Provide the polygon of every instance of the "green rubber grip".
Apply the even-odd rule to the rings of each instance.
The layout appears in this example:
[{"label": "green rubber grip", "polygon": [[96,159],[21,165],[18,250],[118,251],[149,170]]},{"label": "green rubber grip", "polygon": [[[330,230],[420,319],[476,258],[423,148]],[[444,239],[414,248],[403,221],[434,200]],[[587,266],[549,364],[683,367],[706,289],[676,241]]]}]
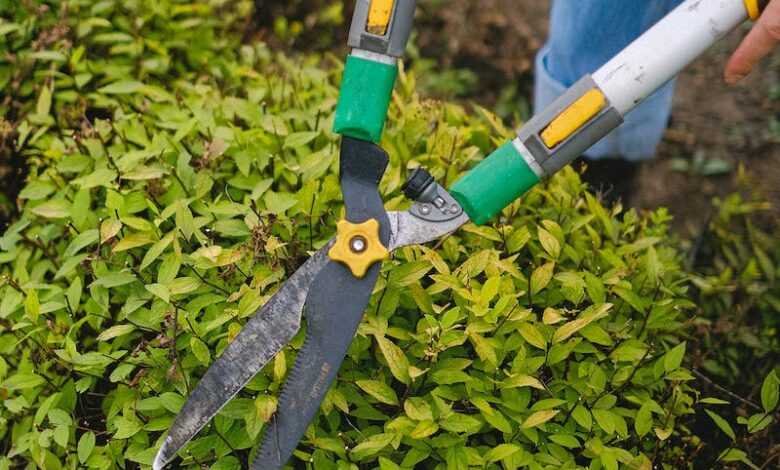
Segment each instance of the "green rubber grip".
[{"label": "green rubber grip", "polygon": [[346,62],[334,124],[334,132],[343,135],[376,143],[380,142],[398,70],[397,66],[373,61],[349,55]]},{"label": "green rubber grip", "polygon": [[455,183],[450,190],[451,195],[459,202],[473,222],[478,225],[483,225],[502,210],[537,184],[540,180],[539,176],[532,170],[511,142],[509,142],[498,149],[467,174]]}]

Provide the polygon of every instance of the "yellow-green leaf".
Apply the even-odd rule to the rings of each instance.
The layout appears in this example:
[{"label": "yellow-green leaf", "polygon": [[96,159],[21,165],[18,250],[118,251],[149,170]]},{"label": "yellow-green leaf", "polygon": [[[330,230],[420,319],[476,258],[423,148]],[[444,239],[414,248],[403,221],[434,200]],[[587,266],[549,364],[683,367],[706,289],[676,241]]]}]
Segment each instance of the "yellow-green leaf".
[{"label": "yellow-green leaf", "polygon": [[396,379],[405,384],[409,384],[411,380],[409,374],[409,362],[404,352],[390,340],[381,335],[374,335],[380,350],[387,363],[392,374]]},{"label": "yellow-green leaf", "polygon": [[528,387],[535,388],[541,390],[545,389],[544,385],[536,378],[528,375],[520,374],[516,374],[504,380],[501,384],[500,388],[505,389],[517,388],[524,387]]},{"label": "yellow-green leaf", "polygon": [[555,262],[549,262],[542,266],[535,269],[531,276],[531,291],[532,295],[539,292],[548,286],[552,278],[555,266]]},{"label": "yellow-green leaf", "polygon": [[590,307],[583,312],[578,319],[568,322],[557,329],[553,336],[553,343],[558,343],[567,339],[577,332],[591,323],[605,317],[613,305],[608,303],[604,304],[596,305]]},{"label": "yellow-green leaf", "polygon": [[530,323],[524,323],[519,327],[519,331],[522,337],[530,344],[540,349],[546,349],[547,345],[547,341],[542,334],[537,328],[537,327]]},{"label": "yellow-green leaf", "polygon": [[112,250],[114,253],[118,253],[150,244],[155,242],[154,238],[151,234],[139,232],[131,234],[125,237],[116,244]]},{"label": "yellow-green leaf", "polygon": [[559,241],[549,232],[543,228],[539,227],[538,230],[538,234],[539,240],[543,248],[553,259],[557,259],[560,255],[561,247]]},{"label": "yellow-green leaf", "polygon": [[432,435],[438,431],[439,427],[436,423],[430,420],[428,420],[419,422],[415,428],[410,432],[410,437],[414,439],[423,439],[428,437]]},{"label": "yellow-green leaf", "polygon": [[120,221],[116,219],[111,218],[103,221],[100,227],[100,238],[102,244],[113,238],[119,233],[123,225]]},{"label": "yellow-green leaf", "polygon": [[522,427],[526,429],[533,428],[538,426],[554,418],[559,412],[559,410],[545,410],[536,412],[531,415],[523,422]]},{"label": "yellow-green leaf", "polygon": [[200,362],[204,365],[208,365],[210,361],[210,352],[207,346],[203,341],[198,338],[193,336],[190,340],[190,346],[193,353],[198,360]]},{"label": "yellow-green leaf", "polygon": [[46,218],[50,218],[54,219],[65,218],[70,215],[70,205],[67,201],[61,200],[53,200],[41,204],[31,209],[32,212],[37,215]]},{"label": "yellow-green leaf", "polygon": [[517,453],[522,451],[522,449],[519,445],[513,444],[504,443],[494,447],[487,452],[484,457],[484,460],[489,463],[494,463],[505,459]]},{"label": "yellow-green leaf", "polygon": [[375,380],[358,380],[356,382],[357,386],[377,400],[382,403],[390,405],[398,405],[399,403],[395,391],[383,382]]},{"label": "yellow-green leaf", "polygon": [[98,341],[107,341],[114,338],[128,334],[134,331],[136,327],[130,324],[121,324],[119,325],[115,325],[103,331],[97,338]]}]

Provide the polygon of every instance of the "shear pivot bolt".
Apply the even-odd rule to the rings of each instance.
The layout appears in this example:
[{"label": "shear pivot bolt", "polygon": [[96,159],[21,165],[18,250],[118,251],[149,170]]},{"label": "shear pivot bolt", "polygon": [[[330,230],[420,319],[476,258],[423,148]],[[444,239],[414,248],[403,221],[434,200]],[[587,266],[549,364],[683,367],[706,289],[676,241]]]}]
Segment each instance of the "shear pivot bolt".
[{"label": "shear pivot bolt", "polygon": [[367,248],[367,240],[363,237],[358,235],[354,237],[350,240],[350,249],[355,253],[364,253]]}]

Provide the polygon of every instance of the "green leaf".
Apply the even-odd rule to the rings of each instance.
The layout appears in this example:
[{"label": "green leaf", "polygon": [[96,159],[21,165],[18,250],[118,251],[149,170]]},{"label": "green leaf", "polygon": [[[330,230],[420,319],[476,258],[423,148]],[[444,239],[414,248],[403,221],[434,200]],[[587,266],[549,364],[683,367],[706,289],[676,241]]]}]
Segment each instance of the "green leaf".
[{"label": "green leaf", "polygon": [[572,412],[572,416],[577,424],[578,424],[586,430],[590,430],[592,426],[592,418],[591,414],[588,409],[583,406],[578,404]]},{"label": "green leaf", "polygon": [[71,184],[80,188],[81,189],[89,189],[97,187],[112,187],[117,176],[116,172],[114,170],[106,168],[101,168],[86,176],[72,181]]},{"label": "green leaf", "polygon": [[425,399],[418,397],[412,397],[404,401],[404,411],[408,417],[414,420],[420,421],[433,420],[433,412],[431,406]]},{"label": "green leaf", "polygon": [[100,239],[101,243],[105,243],[115,237],[119,233],[122,228],[123,224],[119,220],[115,219],[106,219],[101,223],[100,230]]},{"label": "green leaf", "polygon": [[716,398],[708,397],[709,398],[704,398],[700,400],[699,399],[699,403],[705,404],[718,405],[726,405],[730,404],[730,402]]},{"label": "green leaf", "polygon": [[121,95],[137,93],[142,90],[144,86],[141,82],[129,80],[125,80],[123,81],[118,81],[105,86],[98,89],[98,92],[104,94],[112,94]]},{"label": "green leaf", "polygon": [[399,403],[395,391],[383,382],[372,380],[359,380],[355,382],[357,386],[377,400],[382,403],[390,405],[398,405]]},{"label": "green leaf", "polygon": [[188,205],[184,203],[179,203],[175,212],[175,223],[178,230],[180,230],[185,239],[190,240],[195,232],[196,229],[192,213]]},{"label": "green leaf", "polygon": [[409,374],[409,362],[404,352],[391,341],[382,336],[375,336],[376,341],[383,356],[387,362],[391,372],[396,379],[401,382],[408,385],[411,381]]},{"label": "green leaf", "polygon": [[482,287],[480,294],[480,303],[486,305],[493,300],[498,293],[501,283],[501,277],[495,276],[488,279]]},{"label": "green leaf", "polygon": [[780,380],[774,370],[764,379],[761,389],[761,399],[762,405],[766,413],[770,413],[774,410],[778,403],[778,397],[780,389]]},{"label": "green leaf", "polygon": [[643,342],[633,339],[629,339],[620,344],[612,353],[610,356],[614,360],[622,362],[636,362],[645,357],[648,351],[648,346]]},{"label": "green leaf", "polygon": [[602,409],[593,409],[591,412],[597,423],[607,434],[613,434],[615,431],[615,422],[613,419],[613,415],[610,411]]},{"label": "green leaf", "polygon": [[745,452],[740,449],[730,448],[723,451],[718,458],[719,461],[730,462],[742,462],[750,468],[757,470],[761,469],[751,461]]},{"label": "green leaf", "polygon": [[666,372],[669,372],[678,369],[680,366],[684,357],[686,349],[686,342],[682,342],[669,351],[664,355],[664,368]]},{"label": "green leaf", "polygon": [[164,302],[169,303],[170,301],[170,292],[166,286],[162,284],[157,283],[153,284],[149,284],[145,286],[145,289],[158,297],[164,301]]},{"label": "green leaf", "polygon": [[538,379],[531,376],[520,374],[516,374],[504,380],[501,384],[501,388],[504,389],[527,387],[535,388],[539,390],[545,390],[544,386]]},{"label": "green leaf", "polygon": [[438,424],[437,424],[431,420],[427,420],[423,421],[420,421],[415,427],[408,435],[413,439],[424,439],[429,437],[437,432],[439,428]]},{"label": "green leaf", "polygon": [[379,470],[402,470],[402,468],[390,460],[384,457],[379,457],[378,461],[379,463]]},{"label": "green leaf", "polygon": [[97,242],[99,235],[99,231],[96,229],[85,231],[75,237],[65,250],[64,255],[66,257],[72,257],[86,247]]},{"label": "green leaf", "polygon": [[185,401],[183,397],[177,393],[171,392],[165,392],[159,395],[160,402],[165,409],[170,412],[175,414],[179,412],[184,404]]},{"label": "green leaf", "polygon": [[458,433],[473,434],[479,431],[482,426],[482,422],[474,417],[465,414],[457,413],[451,413],[449,416],[439,421],[441,428],[449,432]]},{"label": "green leaf", "polygon": [[350,454],[352,458],[359,461],[375,455],[389,445],[393,441],[394,435],[390,433],[379,433],[381,434],[376,434],[361,442],[351,450]]},{"label": "green leaf", "polygon": [[612,304],[608,304],[594,305],[586,309],[577,320],[567,322],[556,330],[553,336],[553,343],[559,343],[567,339],[577,332],[584,328],[593,322],[605,317],[606,317],[613,306]]},{"label": "green leaf", "polygon": [[52,87],[48,85],[43,85],[37,102],[36,109],[36,114],[43,116],[49,115],[51,110],[52,100]]},{"label": "green leaf", "polygon": [[38,319],[41,309],[39,299],[36,290],[31,290],[27,292],[24,305],[25,311],[27,317],[34,322]]},{"label": "green leaf", "polygon": [[131,234],[125,237],[116,244],[113,249],[113,253],[120,253],[128,250],[145,246],[154,242],[152,234],[140,232]]},{"label": "green leaf", "polygon": [[24,295],[18,291],[8,286],[0,301],[0,318],[6,318],[23,304],[24,300]]},{"label": "green leaf", "polygon": [[705,412],[708,414],[718,427],[720,429],[733,440],[736,440],[736,436],[732,428],[728,422],[723,418],[717,414],[709,410],[705,409]]},{"label": "green leaf", "polygon": [[504,443],[494,447],[490,450],[484,455],[484,460],[489,463],[494,463],[505,459],[512,456],[519,452],[522,452],[523,448],[515,444],[508,444]]},{"label": "green leaf", "polygon": [[175,238],[175,232],[171,231],[159,241],[155,243],[145,254],[140,266],[140,270],[142,271],[158,259],[161,254],[168,248]]},{"label": "green leaf", "polygon": [[42,376],[34,373],[18,373],[8,378],[2,385],[2,387],[11,391],[16,390],[24,390],[38,387],[46,382]]},{"label": "green leaf", "polygon": [[200,363],[204,365],[208,365],[210,361],[211,355],[208,347],[202,340],[198,338],[193,336],[190,340],[190,347],[193,353]]},{"label": "green leaf", "polygon": [[642,405],[638,411],[635,418],[635,430],[640,437],[643,437],[651,430],[653,422],[652,415],[652,407],[651,403],[646,401]]},{"label": "green leaf", "polygon": [[318,132],[310,132],[302,132],[292,133],[288,135],[285,139],[284,148],[297,148],[306,145],[315,139],[319,134]]},{"label": "green leaf", "polygon": [[92,286],[100,286],[108,288],[114,288],[129,284],[137,280],[134,273],[130,271],[121,271],[119,272],[111,272],[98,276],[97,280],[93,282]]},{"label": "green leaf", "polygon": [[469,339],[473,345],[476,352],[480,359],[491,367],[495,367],[497,363],[497,357],[495,349],[489,341],[479,334],[473,332],[468,334]]},{"label": "green leaf", "polygon": [[87,461],[95,448],[96,438],[94,432],[88,431],[81,435],[77,445],[77,454],[79,462],[83,464]]},{"label": "green leaf", "polygon": [[766,428],[773,423],[774,419],[772,416],[766,413],[758,413],[753,415],[747,420],[746,424],[748,432],[752,434],[759,432]]},{"label": "green leaf", "polygon": [[55,426],[54,431],[53,437],[55,442],[62,448],[67,448],[68,446],[70,435],[70,426],[57,425],[59,426]]},{"label": "green leaf", "polygon": [[100,341],[107,341],[114,338],[128,334],[136,330],[136,326],[129,324],[122,324],[113,326],[103,331],[98,335],[97,340]]},{"label": "green leaf", "polygon": [[52,200],[39,205],[31,209],[31,212],[41,217],[54,219],[65,218],[70,215],[70,205],[67,201],[61,200]]},{"label": "green leaf", "polygon": [[606,290],[602,281],[600,278],[589,272],[585,272],[584,277],[586,287],[586,291],[591,300],[595,304],[602,304],[606,302]]},{"label": "green leaf", "polygon": [[469,470],[468,455],[465,448],[461,445],[447,447],[445,454],[446,470]]},{"label": "green leaf", "polygon": [[633,291],[629,289],[622,287],[613,287],[613,292],[616,294],[627,303],[635,310],[640,313],[645,313],[645,308],[644,301]]},{"label": "green leaf", "polygon": [[549,436],[549,439],[553,442],[567,448],[575,449],[580,447],[580,443],[576,437],[572,435],[568,434],[554,434]]},{"label": "green leaf", "polygon": [[480,411],[483,418],[493,427],[504,433],[511,433],[512,429],[511,425],[500,411],[494,409],[484,398],[478,397],[472,397],[471,401]]},{"label": "green leaf", "polygon": [[283,215],[288,210],[294,207],[298,204],[298,199],[292,195],[287,193],[280,193],[269,191],[265,195],[264,200],[268,211],[276,215]]},{"label": "green leaf", "polygon": [[527,228],[528,227],[523,226],[519,228],[514,230],[507,240],[507,250],[512,254],[516,253],[522,249],[531,239],[531,235]]},{"label": "green leaf", "polygon": [[172,280],[167,286],[171,295],[182,295],[190,293],[196,290],[200,287],[202,283],[199,279],[192,277],[182,277]]},{"label": "green leaf", "polygon": [[270,421],[277,409],[278,403],[277,398],[269,395],[259,395],[255,401],[255,408],[257,415],[261,422],[266,423]]},{"label": "green leaf", "polygon": [[128,419],[124,417],[119,417],[114,420],[114,424],[116,425],[117,429],[113,437],[115,439],[127,439],[131,437],[140,432],[142,428],[142,424],[136,419]]},{"label": "green leaf", "polygon": [[19,198],[34,201],[40,200],[45,198],[54,192],[56,188],[53,184],[45,181],[31,181],[18,195]]}]

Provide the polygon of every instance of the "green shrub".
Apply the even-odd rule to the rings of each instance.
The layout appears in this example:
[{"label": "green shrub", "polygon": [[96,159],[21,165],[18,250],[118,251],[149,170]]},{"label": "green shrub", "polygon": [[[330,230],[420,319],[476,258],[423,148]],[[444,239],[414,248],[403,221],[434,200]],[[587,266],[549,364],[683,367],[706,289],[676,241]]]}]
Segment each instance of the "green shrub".
[{"label": "green shrub", "polygon": [[777,236],[778,227],[764,214],[770,207],[765,201],[753,198],[747,200],[739,194],[735,194],[716,202],[714,216],[694,253],[695,270],[700,274],[693,278],[704,319],[700,324],[706,334],[702,347],[706,354],[702,359],[702,366],[724,384],[741,386],[759,383],[780,360],[780,318],[777,314],[780,309],[780,247]]},{"label": "green shrub", "polygon": [[[30,175],[20,196],[21,214],[0,239],[0,460],[0,468],[131,468],[150,464],[163,435],[194,384],[254,312],[305,259],[331,237],[343,209],[336,175],[338,138],[330,132],[341,63],[315,56],[291,59],[258,44],[239,46],[235,24],[247,2],[212,1],[194,4],[159,0],[152,2],[72,1],[35,14],[24,8],[0,26],[4,48],[41,35],[59,17],[71,29],[57,49],[29,57],[34,71],[25,76],[18,99],[16,147],[30,165]],[[664,209],[643,215],[602,207],[570,168],[513,205],[490,227],[469,226],[434,246],[404,248],[387,264],[340,374],[295,457],[315,469],[400,468],[651,468],[651,461],[676,469],[683,443],[692,438],[684,422],[702,402],[684,365],[684,337],[693,307]],[[413,74],[402,74],[383,143],[392,161],[381,187],[391,210],[406,207],[400,189],[409,168],[425,164],[442,183],[450,184],[511,134],[492,114],[419,98]],[[182,453],[185,466],[241,469],[275,409],[277,393],[303,339],[299,335]]]},{"label": "green shrub", "polygon": [[[771,416],[777,405],[777,375],[780,371],[780,266],[780,228],[771,216],[771,207],[758,194],[744,191],[747,196],[737,193],[715,201],[712,220],[698,238],[690,257],[696,274],[692,276],[693,294],[698,306],[696,325],[696,342],[693,362],[702,370],[693,369],[697,375],[705,379],[705,386],[729,399],[734,404],[721,413],[740,424],[734,445],[740,448],[731,451],[736,457],[744,450],[749,452],[756,463],[772,462],[777,430],[771,427],[778,417]],[[739,181],[746,188],[753,187],[740,171]],[[727,386],[730,393],[724,393],[718,384]]]}]

